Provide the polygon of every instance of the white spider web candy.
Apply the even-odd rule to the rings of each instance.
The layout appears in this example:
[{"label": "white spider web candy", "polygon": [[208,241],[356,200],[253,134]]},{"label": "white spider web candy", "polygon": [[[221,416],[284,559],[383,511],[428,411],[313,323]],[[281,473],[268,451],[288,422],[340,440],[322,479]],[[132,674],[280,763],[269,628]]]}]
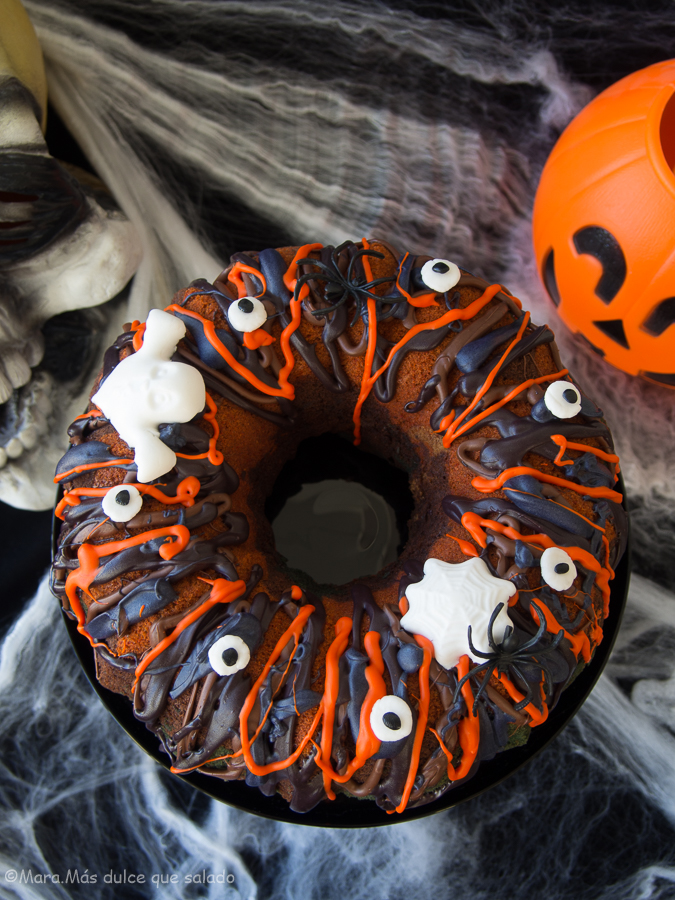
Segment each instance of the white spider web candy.
[{"label": "white spider web candy", "polygon": [[471,655],[468,640],[468,626],[472,628],[472,641],[476,650],[488,652],[487,627],[492,613],[499,603],[505,604],[493,623],[493,637],[496,642],[501,641],[507,626],[512,624],[507,612],[508,599],[516,593],[516,585],[506,580],[494,577],[483,560],[475,557],[458,564],[450,564],[434,558],[427,559],[424,565],[424,577],[421,582],[410,585],[405,592],[410,608],[401,620],[402,627],[410,633],[422,635],[433,643],[436,660],[447,669],[454,666],[464,654]]}]

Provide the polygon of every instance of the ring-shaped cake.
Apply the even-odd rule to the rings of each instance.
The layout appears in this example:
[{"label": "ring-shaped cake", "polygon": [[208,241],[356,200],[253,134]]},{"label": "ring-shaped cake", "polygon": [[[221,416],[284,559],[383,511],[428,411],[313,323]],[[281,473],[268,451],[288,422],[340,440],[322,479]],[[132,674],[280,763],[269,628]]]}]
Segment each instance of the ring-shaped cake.
[{"label": "ring-shaped cake", "polygon": [[[177,774],[198,771],[285,797],[294,811],[303,812],[342,793],[373,800],[389,813],[424,805],[474,775],[481,762],[525,741],[592,656],[608,613],[612,574],[625,549],[627,525],[618,486],[618,459],[601,412],[573,381],[560,361],[550,328],[534,326],[516,297],[442,259],[399,251],[383,241],[365,240],[333,248],[317,244],[237,254],[213,284],[199,279],[142,323],[131,323],[106,354],[88,409],[69,429],[71,444],[55,473],[64,494],[55,512],[63,520],[52,572],[52,588],[94,652],[99,683],[129,697],[135,716],[156,733]],[[400,558],[379,572],[342,586],[318,584],[287,567],[277,552],[264,505],[283,467],[304,440],[327,434],[350,435],[355,444],[408,474],[414,506]]]}]

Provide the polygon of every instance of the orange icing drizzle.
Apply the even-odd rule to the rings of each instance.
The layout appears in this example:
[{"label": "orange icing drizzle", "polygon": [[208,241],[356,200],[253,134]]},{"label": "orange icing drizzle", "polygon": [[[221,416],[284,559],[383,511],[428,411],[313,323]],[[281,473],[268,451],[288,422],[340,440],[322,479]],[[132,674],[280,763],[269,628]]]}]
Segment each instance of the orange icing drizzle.
[{"label": "orange icing drizzle", "polygon": [[77,630],[87,638],[92,646],[97,645],[84,629],[85,614],[77,594],[77,587],[90,596],[89,587],[97,575],[99,559],[163,536],[169,536],[175,539],[161,545],[158,552],[161,558],[168,561],[184,549],[190,540],[190,531],[185,525],[174,525],[149,531],[123,540],[94,545],[85,542],[80,545],[78,551],[79,567],[71,571],[66,579],[65,590],[71,609],[76,616],[78,623]]},{"label": "orange icing drizzle", "polygon": [[[154,486],[140,483],[124,483],[124,486],[131,486],[135,488],[142,494],[146,494],[163,503],[169,505],[180,503],[186,507],[192,507],[195,502],[194,498],[198,495],[201,486],[199,480],[194,476],[188,476],[180,482],[177,488],[175,497],[168,496]],[[92,497],[104,497],[112,487],[92,488],[82,487],[66,492],[64,496],[55,509],[55,515],[59,518],[64,519],[63,513],[66,506],[79,506],[81,496]]]},{"label": "orange icing drizzle", "polygon": [[[457,431],[460,425],[477,405],[481,399],[488,390],[499,373],[501,365],[512,349],[520,340],[529,321],[529,313],[527,312],[523,315],[521,324],[516,335],[499,359],[489,374],[485,381],[472,400],[452,422],[443,439],[443,446],[448,448],[457,435]],[[492,297],[501,290],[501,285],[494,285],[487,290],[493,290]]]},{"label": "orange icing drizzle", "polygon": [[[352,619],[348,617],[342,617],[335,623],[335,637],[326,655],[325,668],[324,692],[322,700],[323,722],[320,752],[323,759],[330,763],[332,747],[336,703],[339,691],[339,662],[342,655],[348,646],[350,633],[352,628]],[[335,794],[331,787],[331,777],[324,769],[323,774],[324,789],[329,800],[335,800]]]},{"label": "orange icing drizzle", "polygon": [[102,416],[103,414],[101,410],[96,408],[88,412],[76,416],[73,422],[93,417]]},{"label": "orange icing drizzle", "polygon": [[[503,398],[473,417],[460,428],[453,432],[451,440],[450,439],[446,445],[444,437],[444,446],[449,446],[454,440],[474,427],[476,423],[487,417],[493,412],[505,405],[525,390],[533,385],[542,383],[548,381],[556,381],[568,374],[567,368],[550,375],[529,379],[515,387]],[[453,421],[455,416],[455,410],[452,410],[450,414],[441,421],[437,434],[449,427]]]},{"label": "orange icing drizzle", "polygon": [[[467,715],[458,722],[458,734],[462,755],[459,766],[455,769],[452,762],[453,758],[436,729],[430,728],[431,732],[435,735],[447,759],[447,773],[449,781],[457,781],[467,776],[477,756],[480,738],[480,724],[478,716],[472,714],[474,699],[469,679],[462,686],[461,692],[467,707]],[[458,681],[467,675],[470,669],[470,660],[467,654],[461,656],[456,668]]]},{"label": "orange icing drizzle", "polygon": [[489,493],[501,489],[505,482],[514,477],[521,475],[530,475],[543,482],[567,488],[577,493],[593,497],[600,497],[620,503],[623,498],[621,493],[605,487],[591,487],[574,483],[562,478],[548,474],[526,466],[520,466],[504,470],[497,478],[489,479],[483,476],[477,476],[471,481],[472,486],[482,493]]},{"label": "orange icing drizzle", "polygon": [[585,452],[589,452],[605,461],[613,463],[615,467],[615,483],[618,479],[619,465],[619,457],[615,455],[585,444],[570,442],[562,435],[551,435],[551,439],[560,449],[556,457],[553,461],[557,466],[572,465],[574,460],[563,460],[562,458],[568,448]]},{"label": "orange icing drizzle", "polygon": [[101,463],[91,463],[79,465],[68,471],[60,474],[54,477],[54,482],[57,483],[69,477],[82,472],[107,467],[118,467],[127,464],[134,463],[134,459],[126,458],[117,458]]},{"label": "orange icing drizzle", "polygon": [[245,332],[243,338],[243,342],[246,347],[251,350],[255,350],[263,346],[271,345],[275,341],[274,337],[262,328],[258,328],[251,332]]},{"label": "orange icing drizzle", "polygon": [[414,298],[400,285],[400,278],[403,266],[410,253],[407,251],[400,264],[396,279],[396,286],[398,290],[406,299],[411,306],[418,308],[440,305],[436,299],[439,293],[435,292],[427,293]]},{"label": "orange icing drizzle", "polygon": [[317,753],[314,761],[324,773],[324,781],[326,776],[338,783],[345,783],[372,756],[379,751],[381,742],[374,734],[370,725],[370,716],[375,702],[385,696],[387,692],[383,677],[384,663],[379,645],[380,634],[370,630],[364,637],[364,646],[371,663],[365,668],[365,677],[368,684],[368,691],[361,707],[358,738],[356,742],[355,755],[342,774],[335,772],[330,763],[330,748],[328,748],[329,755],[327,760],[322,759],[322,750],[315,745]]},{"label": "orange icing drizzle", "polygon": [[473,545],[468,542],[461,539],[455,537],[449,534],[445,535],[450,538],[454,541],[459,545],[460,549],[464,555],[472,557],[477,557],[480,555],[477,551]]},{"label": "orange icing drizzle", "polygon": [[[475,759],[478,751],[480,732],[479,717],[472,714],[474,699],[469,678],[462,687],[462,694],[467,706],[467,716],[461,719],[458,725],[458,732],[460,744],[463,752],[461,761],[458,768],[449,767],[448,778],[452,781],[459,780],[468,774]],[[465,654],[460,659],[457,666],[457,676],[460,681],[469,671],[469,657]]]},{"label": "orange icing drizzle", "polygon": [[[572,651],[577,659],[581,656],[586,664],[591,661],[591,642],[589,637],[584,631],[580,631],[575,635],[569,634],[557,621],[551,610],[545,604],[540,602],[546,621],[546,628],[548,632],[556,634],[563,629],[565,638],[569,641]],[[603,631],[595,621],[593,624],[593,640],[598,644],[602,639]],[[541,624],[540,617],[535,607],[530,605],[530,611],[537,624]]]},{"label": "orange icing drizzle", "polygon": [[[533,703],[529,703],[524,709],[530,717],[529,727],[535,727],[548,719],[548,708],[545,702],[545,695],[541,683],[540,688],[542,699],[542,710],[540,711]],[[521,701],[525,695],[521,693],[504,673],[499,673],[497,677],[502,684],[506,689],[511,699],[517,703]],[[560,626],[556,627],[555,634],[560,630]]]},{"label": "orange icing drizzle", "polygon": [[294,641],[294,647],[289,660],[289,665],[299,645],[299,636],[315,607],[311,605],[306,605],[300,609],[296,617],[277,643],[263,670],[248,694],[241,710],[240,717],[240,738],[242,745],[241,750],[232,756],[243,755],[247,768],[254,774],[261,776],[287,768],[299,757],[310,740],[320,720],[322,708],[320,707],[307,734],[294,753],[286,759],[270,763],[264,766],[260,766],[253,760],[250,749],[252,742],[248,733],[248,719],[256,700],[258,691],[284,648],[292,637]]},{"label": "orange icing drizzle", "polygon": [[134,334],[132,345],[135,353],[141,349],[143,342],[143,338],[146,328],[146,323],[142,323],[135,319],[130,329]]},{"label": "orange icing drizzle", "polygon": [[[175,304],[172,304],[164,309],[168,312],[176,312],[194,319],[202,324],[206,338],[213,347],[225,360],[232,369],[245,378],[250,385],[270,396],[282,396],[290,399],[294,399],[294,390],[287,380],[287,376],[294,366],[285,366],[280,373],[279,378],[280,388],[270,387],[259,379],[245,367],[236,360],[217,336],[214,323],[197,313]],[[294,327],[292,322],[284,331],[281,338],[283,347],[284,336],[288,332],[288,340],[300,323],[300,313],[298,313],[297,322]]]},{"label": "orange icing drizzle", "polygon": [[219,427],[216,419],[217,407],[210,395],[206,391],[206,399],[209,412],[204,414],[204,419],[210,423],[213,433],[209,441],[209,448],[207,452],[199,455],[192,455],[176,453],[177,457],[188,459],[203,459],[207,458],[212,465],[217,466],[222,465],[224,458],[222,453],[216,449],[216,445],[219,434]]},{"label": "orange icing drizzle", "polygon": [[[435,330],[453,321],[470,319],[478,313],[501,289],[501,285],[495,284],[487,288],[483,294],[464,309],[451,310],[432,322],[419,324],[410,329],[404,337],[391,349],[386,361],[373,375],[363,379],[360,393],[353,418],[355,425],[355,444],[360,443],[360,418],[361,408],[376,381],[389,366],[395,354],[416,334],[425,330]],[[367,352],[364,374],[370,371]],[[369,332],[369,348],[370,346],[372,328]],[[369,324],[371,314],[369,306]]]},{"label": "orange icing drizzle", "polygon": [[414,635],[415,639],[424,652],[424,658],[418,674],[420,695],[418,707],[418,716],[409,769],[401,800],[395,811],[399,813],[406,808],[414,783],[417,772],[422,744],[427,723],[430,697],[429,680],[429,671],[434,652],[432,642],[420,635]]},{"label": "orange icing drizzle", "polygon": [[[487,540],[483,528],[489,529],[502,534],[511,539],[534,544],[545,548],[558,547],[547,534],[524,535],[511,527],[490,519],[483,519],[479,514],[469,511],[462,516],[462,525],[482,548],[487,547]],[[609,610],[609,599],[610,595],[609,582],[614,576],[613,570],[609,567],[602,567],[592,554],[587,551],[575,546],[559,548],[568,554],[573,561],[578,561],[585,568],[595,573],[597,586],[601,591],[603,598],[603,614],[607,617]]]},{"label": "orange icing drizzle", "polygon": [[[243,272],[252,274],[261,281],[263,287],[261,292],[254,296],[259,297],[265,294],[267,289],[266,280],[262,273],[257,269],[241,262],[235,262],[228,275],[228,280],[236,285],[239,299],[243,297],[247,296],[246,288],[240,274]],[[200,293],[197,289],[196,293]]]},{"label": "orange icing drizzle", "polygon": [[219,578],[212,582],[205,579],[199,579],[212,585],[212,589],[208,598],[198,607],[181,619],[172,632],[161,641],[145,655],[135,670],[135,679],[133,689],[149,664],[174,642],[185,629],[218,603],[230,603],[245,593],[247,583],[242,580],[232,582]]}]

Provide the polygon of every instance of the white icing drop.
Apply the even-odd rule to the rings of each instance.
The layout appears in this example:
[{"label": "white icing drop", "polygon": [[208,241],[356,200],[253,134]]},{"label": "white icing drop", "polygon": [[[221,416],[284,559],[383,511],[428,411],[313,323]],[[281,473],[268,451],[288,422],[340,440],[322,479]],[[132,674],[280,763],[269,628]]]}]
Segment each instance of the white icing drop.
[{"label": "white icing drop", "polygon": [[[454,287],[459,281],[461,276],[461,272],[458,266],[449,260],[437,258],[428,261],[422,266],[421,273],[421,277],[424,284],[432,290],[442,294]],[[434,267],[442,270],[437,271]]]},{"label": "white icing drop", "polygon": [[[549,411],[555,416],[562,419],[569,418],[577,415],[581,409],[581,395],[577,388],[569,382],[565,381],[557,381],[549,385],[544,395],[544,402]],[[564,396],[567,393],[574,394],[575,398],[573,401]]]},{"label": "white icing drop", "polygon": [[[259,299],[251,297],[244,297],[231,303],[228,310],[227,314],[229,322],[233,328],[240,332],[247,333],[254,331],[263,325],[267,319],[267,313],[263,303]],[[250,303],[252,307],[249,311],[245,311]]]},{"label": "white icing drop", "polygon": [[[214,671],[218,674],[222,676],[234,674],[244,668],[248,663],[250,659],[250,649],[246,643],[241,637],[231,634],[227,634],[217,640],[211,647],[208,654],[209,662]],[[234,649],[237,653],[237,659],[235,663],[231,665],[227,665],[223,658],[223,654],[230,649]]]},{"label": "white icing drop", "polygon": [[[571,558],[562,548],[552,547],[546,549],[543,553],[540,561],[542,578],[553,590],[560,591],[568,590],[573,584],[577,574],[577,570]],[[556,566],[564,567],[566,564],[567,570],[560,572],[556,572]]]},{"label": "white icing drop", "polygon": [[[409,706],[403,699],[393,695],[388,695],[375,701],[371,712],[369,722],[374,735],[381,741],[395,741],[406,737],[411,733],[413,725],[412,713]],[[401,724],[399,728],[393,729],[387,726],[383,720],[384,715],[389,712],[394,713],[399,719]]]},{"label": "white icing drop", "polygon": [[188,422],[204,409],[205,401],[205,386],[201,374],[191,366],[170,360],[178,343],[185,334],[185,325],[177,318],[159,309],[154,309],[149,312],[142,348],[118,364],[92,399],[113,425],[126,443],[135,450],[134,459],[138,468],[137,481],[146,483],[160,477],[172,469],[176,461],[176,453],[159,439],[159,424]]},{"label": "white icing drop", "polygon": [[110,489],[102,499],[102,507],[104,514],[114,522],[126,522],[132,519],[142,508],[143,498],[137,488],[129,484],[120,484]]},{"label": "white icing drop", "polygon": [[422,635],[432,642],[436,659],[445,669],[455,666],[463,654],[471,655],[468,640],[468,625],[472,627],[472,641],[476,649],[483,652],[490,651],[487,636],[487,627],[491,616],[498,603],[505,604],[493,624],[493,637],[496,642],[502,641],[506,627],[512,624],[507,612],[507,602],[516,592],[516,586],[508,580],[493,577],[483,559],[475,557],[458,564],[452,564],[433,558],[427,559],[424,565],[424,577],[421,582],[409,586],[405,592],[410,608],[401,620],[401,624],[409,633]]}]

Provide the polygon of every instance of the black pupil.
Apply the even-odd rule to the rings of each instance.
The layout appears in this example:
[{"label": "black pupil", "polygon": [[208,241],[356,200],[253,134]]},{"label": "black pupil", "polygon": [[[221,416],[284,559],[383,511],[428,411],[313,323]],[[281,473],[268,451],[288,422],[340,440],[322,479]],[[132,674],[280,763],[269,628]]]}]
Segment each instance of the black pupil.
[{"label": "black pupil", "polygon": [[383,716],[383,722],[386,727],[391,730],[399,730],[401,727],[401,721],[398,715],[393,712],[386,712]]},{"label": "black pupil", "polygon": [[554,567],[554,571],[558,574],[564,574],[568,572],[570,567],[567,563],[559,563]]},{"label": "black pupil", "polygon": [[573,404],[578,402],[578,396],[576,392],[572,389],[568,389],[563,392],[563,397],[568,403]]},{"label": "black pupil", "polygon": [[251,299],[247,298],[242,298],[238,303],[238,307],[241,312],[248,314],[252,312],[254,308],[254,305]]},{"label": "black pupil", "polygon": [[449,272],[449,265],[443,262],[438,262],[433,265],[432,270],[433,271],[439,274],[443,274]]},{"label": "black pupil", "polygon": [[125,506],[129,504],[130,500],[130,492],[127,490],[121,490],[116,494],[115,498],[115,502],[120,505]]},{"label": "black pupil", "polygon": [[238,657],[238,653],[235,648],[231,647],[223,651],[222,658],[225,665],[229,667],[233,666],[237,663]]}]

